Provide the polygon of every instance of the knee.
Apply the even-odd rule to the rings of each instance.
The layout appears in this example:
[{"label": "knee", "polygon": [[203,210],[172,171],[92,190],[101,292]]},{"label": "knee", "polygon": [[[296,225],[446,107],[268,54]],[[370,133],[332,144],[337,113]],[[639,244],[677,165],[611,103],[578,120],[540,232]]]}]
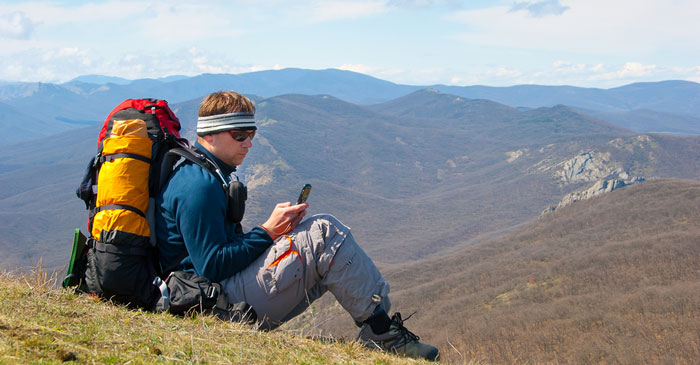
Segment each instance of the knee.
[{"label": "knee", "polygon": [[347,226],[346,226],[338,219],[334,216],[330,214],[318,214],[311,216],[308,220],[320,225],[340,227],[338,228],[350,230]]},{"label": "knee", "polygon": [[334,216],[329,214],[318,214],[312,216],[301,223],[295,230],[302,231],[318,231],[324,238],[324,242],[336,236],[345,237],[350,233],[350,228],[342,223],[341,221]]}]

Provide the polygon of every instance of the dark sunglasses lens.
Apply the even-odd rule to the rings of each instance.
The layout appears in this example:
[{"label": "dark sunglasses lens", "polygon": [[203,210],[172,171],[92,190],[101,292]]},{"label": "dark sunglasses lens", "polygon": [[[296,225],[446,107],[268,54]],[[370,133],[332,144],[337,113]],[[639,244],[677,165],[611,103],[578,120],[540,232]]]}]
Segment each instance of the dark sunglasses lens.
[{"label": "dark sunglasses lens", "polygon": [[231,133],[231,134],[234,140],[239,141],[237,142],[242,142],[246,140],[246,138],[250,137],[251,141],[253,139],[255,135],[255,131],[251,131],[250,133],[245,131],[235,131]]}]

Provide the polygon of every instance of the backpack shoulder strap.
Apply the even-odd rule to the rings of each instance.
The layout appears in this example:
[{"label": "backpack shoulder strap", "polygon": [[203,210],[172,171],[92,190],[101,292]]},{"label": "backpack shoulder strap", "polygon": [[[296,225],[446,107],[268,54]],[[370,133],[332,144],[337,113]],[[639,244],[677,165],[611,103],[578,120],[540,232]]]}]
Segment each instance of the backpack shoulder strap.
[{"label": "backpack shoulder strap", "polygon": [[224,191],[227,197],[227,219],[236,224],[236,233],[242,234],[243,232],[240,223],[243,217],[245,209],[245,202],[247,199],[247,188],[237,178],[231,182],[227,181],[216,162],[205,154],[195,148],[189,146],[186,148],[174,148],[168,151],[164,160],[171,160],[170,165],[166,168],[160,170],[167,172],[168,176],[164,176],[161,172],[161,190],[173,170],[174,163],[182,157],[197,164],[209,172],[219,180]]},{"label": "backpack shoulder strap", "polygon": [[181,158],[183,158],[196,164],[208,171],[220,181],[225,192],[228,190],[228,183],[216,162],[209,158],[203,153],[193,147],[178,147],[170,149],[163,160],[163,164],[161,170],[161,174],[159,190],[160,191],[171,175],[176,162]]}]

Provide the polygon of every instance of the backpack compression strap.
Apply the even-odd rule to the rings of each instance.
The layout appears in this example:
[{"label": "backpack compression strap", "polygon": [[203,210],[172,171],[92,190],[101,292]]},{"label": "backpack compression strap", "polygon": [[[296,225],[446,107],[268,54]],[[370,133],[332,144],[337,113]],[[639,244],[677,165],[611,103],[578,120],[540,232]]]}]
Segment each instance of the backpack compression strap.
[{"label": "backpack compression strap", "polygon": [[93,214],[96,214],[101,211],[108,210],[122,209],[134,212],[145,218],[145,213],[138,209],[132,206],[123,204],[107,204],[109,205],[104,205],[97,207],[96,207],[92,210]]},{"label": "backpack compression strap", "polygon": [[[152,160],[150,158],[134,153],[122,152],[124,153],[116,153],[103,155],[99,155],[94,161],[95,166],[99,169],[99,166],[104,163],[116,160],[122,158],[128,158],[138,160],[146,163],[151,164]],[[101,211],[121,209],[133,212],[145,218],[145,213],[135,207],[124,204],[108,204],[95,207],[96,208],[91,209],[91,216],[97,215],[96,214]]]},{"label": "backpack compression strap", "polygon": [[101,155],[97,161],[98,163],[102,163],[112,161],[116,159],[123,158],[129,158],[139,160],[145,162],[149,164],[151,163],[151,159],[138,154],[130,153],[115,153],[113,154],[105,155]]}]

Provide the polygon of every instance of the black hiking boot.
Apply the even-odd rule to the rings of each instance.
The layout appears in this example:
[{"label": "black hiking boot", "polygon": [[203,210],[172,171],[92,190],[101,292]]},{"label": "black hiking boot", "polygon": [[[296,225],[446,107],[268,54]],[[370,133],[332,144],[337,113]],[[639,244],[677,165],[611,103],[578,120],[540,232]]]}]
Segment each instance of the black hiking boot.
[{"label": "black hiking boot", "polygon": [[431,361],[435,361],[439,360],[439,353],[436,347],[419,342],[419,337],[408,330],[403,324],[401,314],[397,312],[391,318],[391,324],[390,328],[387,332],[379,334],[375,334],[370,326],[366,324],[362,327],[357,339],[367,347],[380,349],[382,351],[406,356],[419,359],[426,359]]}]

